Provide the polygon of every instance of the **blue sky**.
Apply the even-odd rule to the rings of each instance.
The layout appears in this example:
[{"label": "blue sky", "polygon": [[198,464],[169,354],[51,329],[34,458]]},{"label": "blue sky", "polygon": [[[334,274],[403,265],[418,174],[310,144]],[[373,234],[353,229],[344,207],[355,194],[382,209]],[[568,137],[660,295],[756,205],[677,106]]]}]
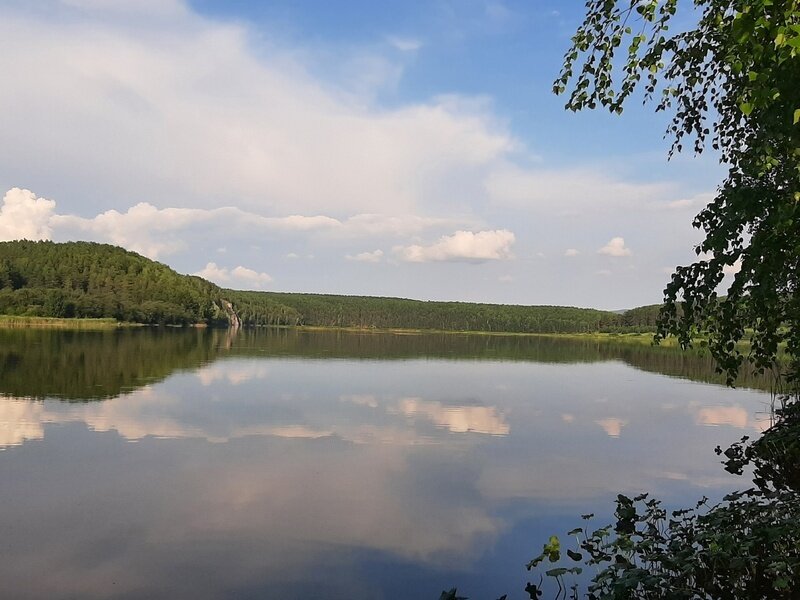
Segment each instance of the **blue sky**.
[{"label": "blue sky", "polygon": [[550,91],[571,35],[582,17],[583,2],[454,2],[260,2],[197,0],[12,0],[0,6],[0,64],[6,80],[0,91],[2,149],[0,153],[0,238],[87,239],[118,244],[161,261],[184,273],[198,273],[229,287],[531,304],[564,304],[615,309],[659,301],[671,267],[691,261],[698,236],[690,221],[709,199],[723,173],[714,156],[681,156],[667,163],[666,116],[634,102],[620,118],[600,112],[569,113]]}]

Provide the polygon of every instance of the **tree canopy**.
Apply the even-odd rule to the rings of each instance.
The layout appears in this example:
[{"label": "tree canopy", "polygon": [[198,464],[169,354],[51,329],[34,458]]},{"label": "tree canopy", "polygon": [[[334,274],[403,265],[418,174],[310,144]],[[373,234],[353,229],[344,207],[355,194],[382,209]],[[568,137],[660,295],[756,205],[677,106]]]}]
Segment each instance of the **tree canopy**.
[{"label": "tree canopy", "polygon": [[229,301],[243,324],[249,326],[282,326],[302,325],[328,327],[434,329],[444,330],[543,333],[634,332],[653,331],[658,306],[639,307],[623,314],[591,309],[555,306],[521,306],[452,302],[431,302],[405,299],[317,294],[300,294],[222,289],[199,277],[179,274],[164,265],[114,246],[84,242],[63,243],[17,241],[0,243],[0,314],[47,317],[111,317],[121,321],[154,324],[182,324],[201,323],[227,325],[230,320],[223,307]]},{"label": "tree canopy", "polygon": [[[774,415],[775,423],[754,443],[746,438],[724,451],[717,447],[727,471],[740,475],[751,467],[754,487],[727,495],[712,507],[704,497],[695,507],[669,512],[647,495],[617,497],[616,524],[594,529],[579,526],[568,534],[577,538],[577,549],[566,549],[567,563],[544,572],[558,583],[559,597],[578,598],[578,584],[567,587],[565,577],[580,574],[585,566],[596,570],[586,588],[587,598],[796,598],[800,587],[800,401],[800,185],[800,0],[587,0],[587,17],[576,33],[553,91],[568,94],[567,109],[576,110],[601,106],[618,113],[639,88],[644,102],[655,101],[657,111],[672,111],[667,133],[672,139],[671,155],[690,141],[695,153],[703,152],[709,142],[729,169],[714,198],[696,217],[693,224],[705,232],[705,239],[696,247],[697,261],[677,268],[665,290],[665,305],[659,316],[657,340],[674,333],[686,347],[701,329],[719,366],[731,382],[747,359],[759,370],[771,369],[791,384]],[[528,569],[564,560],[559,538],[553,535]],[[684,29],[676,16],[684,11],[697,27]],[[542,589],[529,583],[529,598],[541,598]],[[727,271],[734,275],[728,290],[719,290]],[[751,342],[745,356],[737,343],[745,337]],[[790,360],[778,361],[782,348]]]},{"label": "tree canopy", "polygon": [[[789,380],[796,380],[800,371],[796,359],[800,353],[800,293],[797,286],[800,269],[800,1],[792,0],[588,0],[586,19],[574,36],[553,91],[568,94],[568,110],[603,107],[619,114],[633,96],[655,104],[655,109],[672,113],[667,133],[672,140],[670,155],[688,144],[699,154],[710,144],[729,169],[712,202],[695,218],[694,225],[705,232],[705,240],[695,248],[698,258],[692,265],[677,267],[665,291],[666,306],[659,319],[659,337],[674,334],[687,346],[700,328],[709,334],[709,348],[721,367],[732,379],[744,360],[750,360],[759,368],[773,368],[781,347],[792,357]],[[745,357],[735,342],[749,337],[750,349]],[[736,273],[728,290],[718,289],[727,273]],[[696,27],[682,28],[678,16],[696,20]]]}]

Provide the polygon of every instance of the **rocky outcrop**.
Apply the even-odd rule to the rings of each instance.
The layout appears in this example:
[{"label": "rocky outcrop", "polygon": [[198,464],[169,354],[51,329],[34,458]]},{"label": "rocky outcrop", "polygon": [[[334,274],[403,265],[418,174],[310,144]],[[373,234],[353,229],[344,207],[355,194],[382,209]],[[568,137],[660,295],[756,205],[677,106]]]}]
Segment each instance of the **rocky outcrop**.
[{"label": "rocky outcrop", "polygon": [[230,327],[234,329],[237,329],[241,327],[241,321],[239,317],[235,311],[232,305],[229,301],[223,299],[222,302],[223,307],[227,315]]}]

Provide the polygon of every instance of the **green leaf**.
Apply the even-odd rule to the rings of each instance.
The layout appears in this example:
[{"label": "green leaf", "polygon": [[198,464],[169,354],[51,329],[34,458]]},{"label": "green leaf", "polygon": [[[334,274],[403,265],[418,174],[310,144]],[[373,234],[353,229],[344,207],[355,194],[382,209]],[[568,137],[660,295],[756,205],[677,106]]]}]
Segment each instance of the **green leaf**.
[{"label": "green leaf", "polygon": [[746,115],[750,115],[753,109],[753,105],[747,102],[743,102],[739,104],[739,106],[740,110]]},{"label": "green leaf", "polygon": [[572,560],[577,562],[582,561],[583,557],[581,553],[573,551],[568,549],[567,554]]},{"label": "green leaf", "polygon": [[798,124],[796,123],[800,122],[800,108],[799,108],[794,111],[793,124]]},{"label": "green leaf", "polygon": [[568,569],[561,567],[562,568],[557,568],[551,569],[545,572],[545,574],[549,577],[558,577],[563,575],[567,573]]}]

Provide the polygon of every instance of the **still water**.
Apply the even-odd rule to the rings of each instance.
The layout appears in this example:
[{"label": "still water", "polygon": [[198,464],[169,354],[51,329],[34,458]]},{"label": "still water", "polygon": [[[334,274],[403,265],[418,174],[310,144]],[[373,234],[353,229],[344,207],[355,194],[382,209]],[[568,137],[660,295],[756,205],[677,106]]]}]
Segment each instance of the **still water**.
[{"label": "still water", "polygon": [[708,359],[646,346],[545,338],[290,331],[154,331],[65,332],[0,330],[0,596],[17,598],[227,598],[436,599],[442,589],[456,586],[470,598],[525,598],[526,562],[538,553],[546,536],[580,525],[580,513],[596,512],[598,527],[608,519],[616,493],[651,491],[671,505],[691,504],[702,495],[714,498],[747,483],[724,472],[713,449],[765,428],[770,396],[746,379],[736,391],[724,388],[715,377]]}]

